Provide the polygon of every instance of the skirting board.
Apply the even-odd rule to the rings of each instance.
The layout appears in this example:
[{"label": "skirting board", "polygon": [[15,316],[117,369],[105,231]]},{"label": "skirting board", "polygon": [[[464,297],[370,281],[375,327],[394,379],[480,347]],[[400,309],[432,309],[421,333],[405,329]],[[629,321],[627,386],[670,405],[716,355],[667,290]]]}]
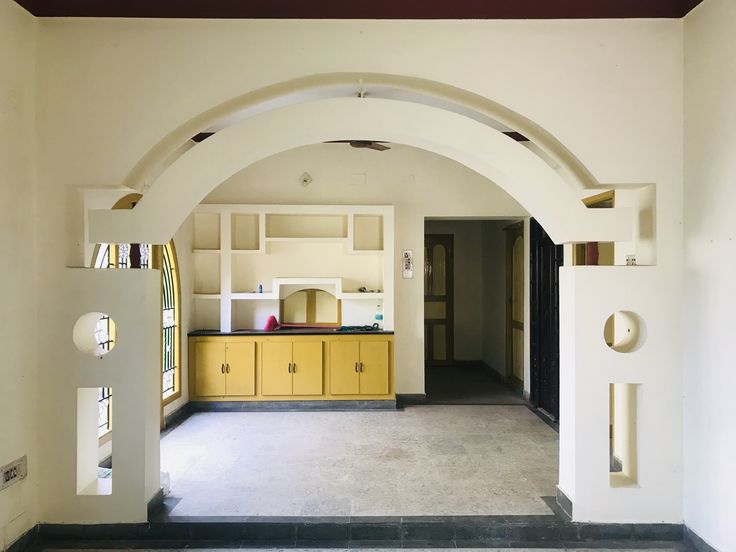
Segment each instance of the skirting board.
[{"label": "skirting board", "polygon": [[558,505],[567,517],[569,521],[572,519],[573,509],[573,504],[569,497],[557,486],[556,489],[556,501]]},{"label": "skirting board", "polygon": [[719,552],[718,550],[710,545],[696,533],[691,529],[686,526],[685,529],[685,536],[684,541],[688,544],[697,552]]},{"label": "skirting board", "polygon": [[27,531],[7,548],[6,552],[24,552],[32,547],[36,543],[39,532],[39,525],[36,525]]},{"label": "skirting board", "polygon": [[188,403],[191,412],[212,412],[285,411],[349,411],[372,410],[396,410],[396,400],[348,400],[342,401],[324,400],[322,401],[269,401],[245,402],[231,401],[216,402],[194,401]]}]

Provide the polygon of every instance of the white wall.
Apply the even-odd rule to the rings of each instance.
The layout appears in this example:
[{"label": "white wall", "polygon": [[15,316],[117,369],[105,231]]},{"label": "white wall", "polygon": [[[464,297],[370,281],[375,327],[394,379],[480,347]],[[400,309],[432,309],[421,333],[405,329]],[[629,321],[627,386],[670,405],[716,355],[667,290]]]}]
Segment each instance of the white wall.
[{"label": "white wall", "polygon": [[[337,204],[394,205],[395,291],[395,359],[396,389],[398,393],[424,393],[423,294],[422,272],[425,219],[434,217],[501,218],[526,215],[524,209],[506,193],[486,179],[455,162],[419,149],[398,145],[384,152],[354,149],[344,144],[321,144],[291,150],[256,163],[227,180],[205,199],[204,203],[317,204]],[[464,359],[477,360],[481,358],[481,310],[471,307],[477,319],[463,328],[463,332],[472,336],[470,340],[459,340]],[[401,278],[400,257],[403,249],[413,249],[415,262],[415,277],[409,280]],[[481,239],[481,221],[475,224],[474,252],[480,253]],[[467,273],[477,284],[481,284],[481,262]],[[298,179],[306,170],[314,179],[308,187],[301,186]],[[355,184],[352,175],[365,175],[365,184]],[[463,282],[456,277],[456,290]]]},{"label": "white wall", "polygon": [[707,0],[687,16],[685,27],[685,196],[686,307],[683,329],[685,348],[685,520],[688,526],[711,545],[721,551],[736,550],[736,525],[734,521],[733,493],[736,488],[736,434],[732,404],[736,378],[733,350],[736,297],[733,286],[736,269],[736,228],[733,205],[736,200],[736,61],[734,45],[736,33],[736,4],[731,0]]},{"label": "white wall", "polygon": [[37,488],[39,461],[36,444],[37,415],[36,410],[37,361],[35,255],[35,211],[36,165],[34,88],[35,84],[35,53],[36,21],[13,1],[3,0],[0,4],[0,260],[0,287],[3,291],[0,321],[0,348],[3,352],[0,368],[0,418],[3,428],[0,440],[0,466],[28,454],[28,479],[0,492],[0,550],[4,549],[38,521]]},{"label": "white wall", "polygon": [[[405,75],[444,82],[495,101],[531,119],[562,142],[604,184],[657,183],[657,299],[679,320],[682,262],[682,22],[670,20],[560,21],[198,21],[58,18],[39,22],[37,105],[38,170],[37,235],[39,271],[37,295],[41,305],[55,304],[65,264],[81,265],[83,247],[83,217],[79,188],[119,185],[145,153],[186,121],[241,94],[290,79],[329,72],[358,71]],[[402,192],[425,185],[418,170],[390,176],[388,193],[397,198],[396,225],[407,229],[395,247],[422,250],[424,216],[443,216],[445,202],[455,216],[484,216],[479,211],[502,209],[488,197],[468,195],[471,200],[462,210],[451,202],[463,193],[451,178],[435,182],[435,205],[406,203]],[[397,342],[396,359],[407,369],[396,390],[417,391],[421,366],[421,279],[396,281],[396,316]],[[630,494],[626,499],[632,521],[681,520],[678,466],[680,450],[676,447],[665,451],[673,466],[659,494],[646,506]],[[673,444],[680,434],[677,386],[666,386],[652,401],[669,409],[669,423],[658,428]],[[681,380],[679,335],[669,334],[664,354],[673,356],[665,380]],[[605,424],[606,412],[591,418],[590,404],[582,401],[562,425],[585,421]],[[330,202],[332,191],[313,185],[292,194],[291,204],[320,196],[316,203]],[[359,191],[345,185],[335,202],[376,202],[372,190]],[[593,497],[587,498],[600,509],[587,509],[593,519],[622,521],[618,511]],[[617,285],[617,277],[602,272],[594,277],[597,288]],[[248,197],[269,194],[269,190],[257,183],[246,189]],[[37,426],[39,442],[51,436],[48,428]],[[584,470],[588,458],[576,458],[582,474]],[[16,49],[13,43],[6,50],[14,61]],[[594,385],[608,385],[599,373]]]}]

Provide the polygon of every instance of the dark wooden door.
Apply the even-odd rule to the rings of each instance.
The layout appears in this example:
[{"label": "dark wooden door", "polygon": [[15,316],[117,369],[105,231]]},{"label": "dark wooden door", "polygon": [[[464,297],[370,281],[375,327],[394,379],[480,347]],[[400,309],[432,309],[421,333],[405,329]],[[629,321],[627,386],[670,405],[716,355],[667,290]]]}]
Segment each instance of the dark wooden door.
[{"label": "dark wooden door", "polygon": [[453,235],[425,235],[424,287],[425,349],[425,364],[430,365],[446,365],[452,363],[454,355],[453,347],[454,343],[453,333],[454,329],[453,321],[454,313],[453,287],[454,283],[453,266]]},{"label": "dark wooden door", "polygon": [[563,262],[563,247],[555,245],[538,222],[532,218],[530,237],[530,304],[531,388],[530,400],[534,406],[544,410],[556,420],[559,420],[559,269]]}]

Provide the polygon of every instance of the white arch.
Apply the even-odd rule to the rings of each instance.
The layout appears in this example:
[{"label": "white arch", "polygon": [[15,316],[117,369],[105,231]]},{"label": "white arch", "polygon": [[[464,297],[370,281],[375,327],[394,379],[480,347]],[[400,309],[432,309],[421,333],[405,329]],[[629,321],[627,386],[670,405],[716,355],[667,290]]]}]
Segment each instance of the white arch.
[{"label": "white arch", "polygon": [[226,128],[182,155],[166,168],[132,211],[90,211],[90,241],[109,243],[132,242],[167,243],[188,214],[220,183],[252,163],[280,152],[310,144],[356,136],[369,140],[382,140],[415,146],[452,159],[474,170],[499,185],[538,219],[555,242],[592,241],[623,241],[631,238],[631,212],[618,209],[590,210],[585,207],[562,176],[528,149],[488,126],[458,114],[429,106],[394,100],[360,98],[337,98],[287,106],[261,113]]},{"label": "white arch", "polygon": [[359,86],[365,88],[371,97],[382,97],[429,105],[458,113],[477,120],[494,121],[526,136],[533,149],[575,189],[594,188],[600,184],[575,155],[550,133],[528,118],[486,97],[452,85],[424,78],[381,73],[340,72],[315,74],[280,82],[240,95],[200,113],[171,132],[145,154],[127,176],[122,185],[142,192],[148,189],[156,178],[181,155],[192,146],[191,137],[212,127],[222,128],[223,123],[242,117],[281,107],[336,97],[354,97]]}]

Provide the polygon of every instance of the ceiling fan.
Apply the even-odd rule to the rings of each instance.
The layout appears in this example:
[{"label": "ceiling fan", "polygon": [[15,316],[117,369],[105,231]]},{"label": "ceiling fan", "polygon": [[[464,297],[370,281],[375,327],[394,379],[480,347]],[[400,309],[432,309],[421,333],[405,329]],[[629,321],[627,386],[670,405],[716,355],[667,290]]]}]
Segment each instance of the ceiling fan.
[{"label": "ceiling fan", "polygon": [[389,146],[384,145],[385,142],[376,141],[360,140],[339,140],[335,141],[324,142],[326,143],[348,143],[351,147],[361,149],[371,149],[377,151],[385,151],[391,149]]}]

